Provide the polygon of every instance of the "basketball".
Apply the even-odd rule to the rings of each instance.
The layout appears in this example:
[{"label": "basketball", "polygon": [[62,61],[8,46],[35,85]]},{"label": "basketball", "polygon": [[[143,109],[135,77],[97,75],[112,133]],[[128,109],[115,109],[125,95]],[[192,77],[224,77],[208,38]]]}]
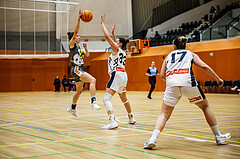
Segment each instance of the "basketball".
[{"label": "basketball", "polygon": [[84,22],[86,22],[86,23],[91,21],[93,19],[93,15],[91,11],[87,10],[84,10],[83,12],[83,16],[81,16],[81,20]]}]

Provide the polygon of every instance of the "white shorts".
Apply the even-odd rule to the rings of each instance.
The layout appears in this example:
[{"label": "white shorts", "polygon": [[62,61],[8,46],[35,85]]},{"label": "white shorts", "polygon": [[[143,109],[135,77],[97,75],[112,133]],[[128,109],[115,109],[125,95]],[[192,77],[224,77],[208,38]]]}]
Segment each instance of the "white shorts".
[{"label": "white shorts", "polygon": [[110,79],[108,82],[106,87],[111,89],[119,93],[126,92],[126,87],[128,79],[127,74],[126,72],[119,71],[115,71],[113,72],[112,73]]},{"label": "white shorts", "polygon": [[196,103],[204,100],[205,98],[205,96],[200,87],[198,86],[190,87],[192,86],[168,86],[164,92],[164,96],[163,99],[164,103],[170,106],[174,107],[178,102],[182,96],[182,95],[186,96],[189,100],[190,103]]}]

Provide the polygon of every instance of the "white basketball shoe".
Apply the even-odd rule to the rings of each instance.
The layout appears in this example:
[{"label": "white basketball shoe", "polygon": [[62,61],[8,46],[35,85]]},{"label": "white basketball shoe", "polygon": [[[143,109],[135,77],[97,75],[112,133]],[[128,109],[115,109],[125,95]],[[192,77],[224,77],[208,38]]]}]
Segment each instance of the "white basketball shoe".
[{"label": "white basketball shoe", "polygon": [[91,106],[93,110],[98,110],[102,108],[98,105],[97,101],[93,101],[93,104],[92,102]]},{"label": "white basketball shoe", "polygon": [[156,147],[156,140],[151,138],[144,144],[143,148],[146,149],[153,149],[151,148]]},{"label": "white basketball shoe", "polygon": [[66,110],[74,116],[74,117],[78,117],[76,113],[76,109],[72,109],[71,107]]},{"label": "white basketball shoe", "polygon": [[103,127],[102,128],[102,129],[106,129],[111,130],[109,129],[114,129],[118,128],[118,123],[114,120],[112,121],[111,121],[106,125]]},{"label": "white basketball shoe", "polygon": [[220,145],[227,140],[231,138],[231,137],[230,133],[224,133],[222,134],[221,132],[223,131],[220,131],[220,134],[219,136],[215,136],[216,142],[219,146]]},{"label": "white basketball shoe", "polygon": [[136,121],[133,116],[132,114],[130,118],[128,115],[129,119],[129,122],[127,123],[131,124],[135,124],[136,122]]}]

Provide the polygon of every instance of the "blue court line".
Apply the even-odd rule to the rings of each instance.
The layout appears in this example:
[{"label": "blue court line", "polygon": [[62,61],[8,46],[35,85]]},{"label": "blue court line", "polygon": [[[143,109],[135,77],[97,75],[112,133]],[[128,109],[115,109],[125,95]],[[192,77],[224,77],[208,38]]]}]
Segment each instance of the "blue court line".
[{"label": "blue court line", "polygon": [[[27,127],[32,128],[38,129],[46,131],[48,131],[57,133],[70,134],[66,132],[84,131],[100,130],[102,130],[102,128],[98,129],[89,129],[79,130],[63,131],[58,131],[42,128],[33,126],[22,124],[12,122],[8,121],[0,120],[0,122],[3,122],[16,125]],[[201,121],[197,122],[189,122],[173,123],[168,123],[165,125],[175,125],[182,124],[197,123],[204,123],[207,121]],[[134,127],[132,128],[137,127],[141,127],[156,126],[154,125],[135,125],[131,127]],[[240,120],[240,119],[234,119],[232,120],[219,120],[216,122],[227,121],[233,121]]]},{"label": "blue court line", "polygon": [[56,131],[48,129],[37,127],[23,124],[16,123],[8,121],[0,120],[2,122],[3,122],[11,124],[18,125],[26,127],[38,129],[52,132],[57,132],[57,133],[61,131]]}]

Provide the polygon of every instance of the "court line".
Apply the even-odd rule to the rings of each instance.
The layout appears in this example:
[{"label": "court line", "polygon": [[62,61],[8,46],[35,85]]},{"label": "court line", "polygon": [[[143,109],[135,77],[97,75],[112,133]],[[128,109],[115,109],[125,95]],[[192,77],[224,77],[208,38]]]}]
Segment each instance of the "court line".
[{"label": "court line", "polygon": [[[80,140],[85,140],[97,142],[103,144],[108,144],[100,141],[95,141],[91,139],[102,138],[116,137],[123,136],[129,136],[138,135],[149,134],[149,131],[148,133],[134,134],[123,135],[111,136],[98,137],[86,138],[82,138],[80,139],[78,136],[77,139],[61,140],[53,140],[49,142],[55,142],[53,143],[58,142],[67,141]],[[91,151],[93,151],[101,153],[110,155],[115,157],[127,159],[127,158],[120,156],[108,153],[107,153],[100,151],[91,149],[76,145],[66,143],[62,143],[64,144],[72,146],[77,147]],[[135,149],[124,147],[123,147],[124,149],[128,149],[140,152],[148,153],[150,154],[159,156],[173,159],[177,159],[169,156],[167,156],[154,153],[152,153],[145,151]],[[1,129],[8,131],[19,133],[35,137],[39,138],[44,139],[44,138],[38,136],[25,133],[24,133],[17,131],[12,130],[3,128],[0,128]],[[0,146],[0,147],[4,147],[17,146],[27,145],[29,143],[24,143],[26,144],[22,144],[8,145]],[[34,144],[43,144],[45,143],[46,145],[46,142],[39,142]],[[123,148],[121,147],[123,146],[114,145],[112,146]],[[50,140],[52,139],[47,139]],[[33,144],[32,142],[31,144]]]},{"label": "court line", "polygon": [[[121,157],[123,156],[116,155],[109,153],[104,152],[97,150],[92,149],[83,147],[81,146],[76,145],[67,143],[61,143],[63,144],[71,146],[76,147],[87,150],[92,151],[93,151],[104,154],[120,158],[127,159],[126,157]],[[49,139],[34,135],[30,134],[17,131],[12,130],[10,129],[0,128],[0,129],[13,132],[23,134],[25,135],[34,137],[50,141],[51,142],[55,142],[55,140]],[[6,147],[15,146],[17,145],[7,145],[3,146],[0,146],[1,147]],[[24,144],[18,144],[18,146],[26,145],[30,143],[26,143]],[[45,143],[46,145],[46,142],[41,142],[41,143]],[[39,141],[38,144],[40,144],[40,143]],[[36,142],[35,144],[37,144]]]},{"label": "court line", "polygon": [[[208,139],[215,140],[215,138],[206,137],[202,136],[200,136],[194,135],[196,136],[190,136],[193,137],[198,137]],[[75,137],[75,139],[61,140],[60,140],[54,142],[58,142],[69,141],[82,139],[80,138],[76,139]],[[178,134],[184,135],[183,133],[176,133],[176,131],[174,132],[169,131],[171,132],[161,132],[164,133],[169,133],[176,134],[180,135]],[[240,142],[228,140],[228,141],[225,142],[230,142],[240,144]],[[32,126],[28,126],[21,124],[19,125],[22,126],[30,128],[34,128]],[[55,132],[53,133],[62,134],[55,131],[48,131],[50,132]],[[94,121],[82,120],[85,121],[89,122],[93,122],[95,123]],[[71,135],[61,134],[63,135],[72,137],[71,136]],[[39,129],[42,130],[47,131],[49,130],[47,129]],[[186,136],[190,135],[189,134],[185,134],[185,137]],[[144,128],[144,130],[148,130],[149,129]],[[85,138],[88,139],[94,139],[92,138]],[[112,136],[106,136],[109,137],[114,137]],[[96,137],[99,138],[104,138],[102,137]],[[130,136],[128,135],[123,135],[126,136]],[[79,120],[81,119],[77,119],[75,120]],[[124,128],[128,128],[130,127],[126,127]],[[36,128],[35,126],[34,130]],[[136,128],[135,126],[134,128]],[[152,131],[151,129],[150,131]]]},{"label": "court line", "polygon": [[125,148],[127,149],[140,152],[146,153],[159,156],[172,159],[176,159],[177,158],[167,156],[154,153],[146,151],[134,149],[132,148]]},{"label": "court line", "polygon": [[23,157],[12,158],[12,159],[16,159],[29,158],[39,157],[50,156],[60,155],[69,154],[83,152],[90,152],[86,150],[87,151],[75,151],[71,152],[59,153],[52,154],[40,155],[31,156]]}]

